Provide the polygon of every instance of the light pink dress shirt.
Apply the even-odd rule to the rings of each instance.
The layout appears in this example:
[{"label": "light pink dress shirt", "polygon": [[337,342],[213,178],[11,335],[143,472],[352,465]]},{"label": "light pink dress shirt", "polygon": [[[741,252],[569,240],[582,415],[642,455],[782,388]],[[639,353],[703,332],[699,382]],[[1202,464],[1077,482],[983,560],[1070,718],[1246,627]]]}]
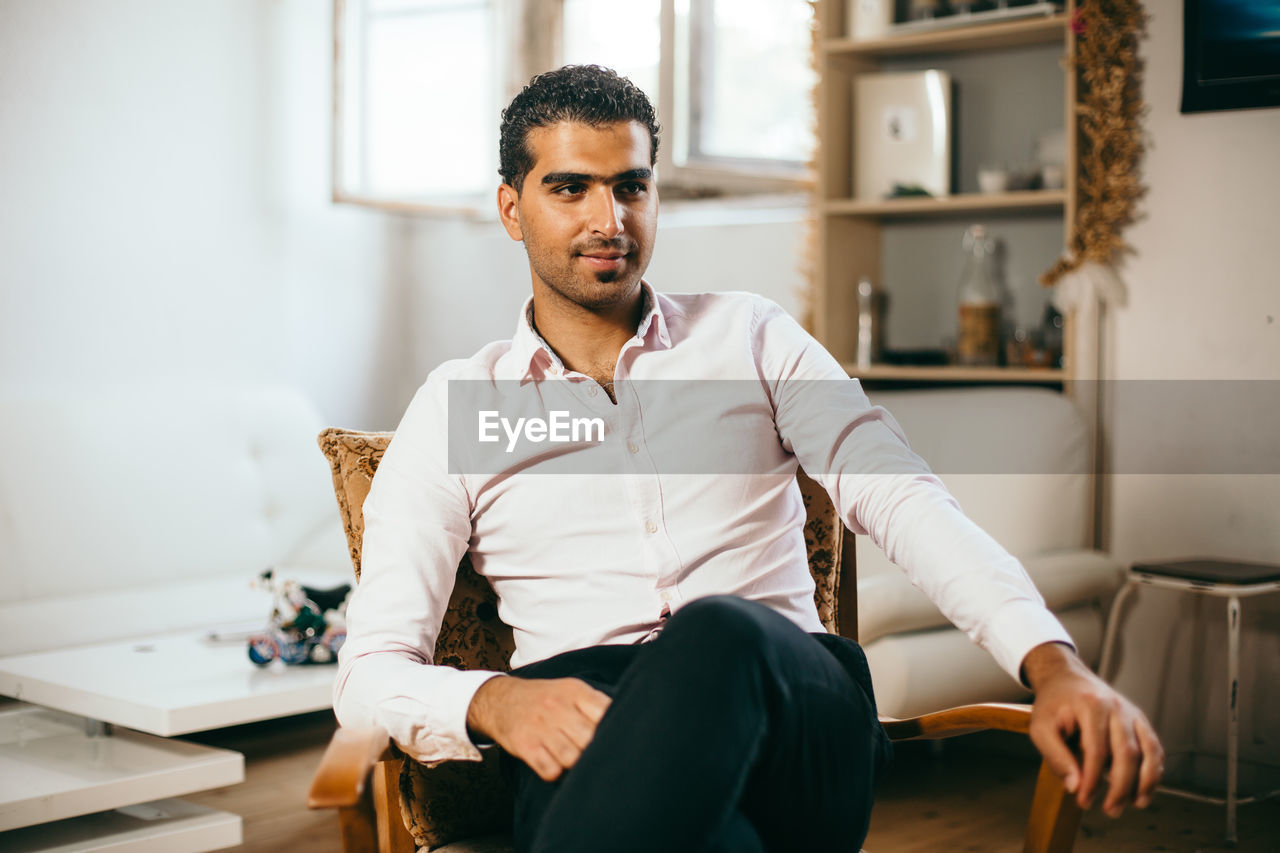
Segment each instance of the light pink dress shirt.
[{"label": "light pink dress shirt", "polygon": [[[636,335],[621,349],[616,366],[617,405],[588,377],[568,370],[530,326],[527,302],[512,340],[489,344],[468,360],[449,361],[430,374],[403,417],[366,500],[362,579],[347,611],[348,638],[340,653],[334,707],[343,726],[379,724],[411,756],[421,761],[480,758],[464,724],[473,693],[493,674],[432,665],[431,656],[460,558],[467,551],[500,598],[499,615],[515,632],[513,667],[589,645],[635,643],[651,636],[666,614],[703,595],[730,594],[765,603],[807,631],[820,631],[803,536],[805,512],[794,478],[797,462],[826,488],[850,530],[870,536],[948,616],[1016,679],[1024,655],[1042,642],[1071,642],[1014,557],[966,518],[942,484],[910,450],[890,414],[870,404],[860,385],[778,305],[746,293],[657,294],[645,283],[646,309]],[[461,465],[449,449],[450,382],[456,389],[508,383],[558,397],[607,421],[603,440],[559,448],[560,463],[590,452],[608,472],[539,474],[547,446],[527,444],[504,458],[506,438],[488,448],[505,468]],[[688,435],[715,435],[713,446],[749,462],[754,474],[683,473],[691,463],[669,461],[687,450]],[[755,396],[740,407],[708,406],[702,380],[737,380]],[[644,380],[670,380],[659,399],[641,389],[660,386]]]}]

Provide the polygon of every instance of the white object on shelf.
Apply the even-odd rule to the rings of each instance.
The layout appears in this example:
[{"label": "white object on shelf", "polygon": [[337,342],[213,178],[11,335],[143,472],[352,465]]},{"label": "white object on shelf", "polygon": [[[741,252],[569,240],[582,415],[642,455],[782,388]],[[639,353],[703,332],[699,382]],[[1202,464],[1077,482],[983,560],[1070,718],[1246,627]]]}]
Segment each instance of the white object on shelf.
[{"label": "white object on shelf", "polygon": [[995,166],[983,166],[978,169],[977,178],[979,190],[986,194],[1003,193],[1009,189],[1009,174],[1007,168]]},{"label": "white object on shelf", "polygon": [[847,0],[846,11],[846,20],[849,37],[854,40],[867,40],[882,37],[888,32],[893,22],[893,0]]},{"label": "white object on shelf", "polygon": [[[244,779],[244,757],[237,752],[122,730],[109,734],[93,734],[86,730],[85,719],[47,709],[21,705],[0,713],[0,830],[8,830],[117,808],[147,801],[237,784]],[[14,849],[1,841],[0,848]]]},{"label": "white object on shelf", "polygon": [[862,74],[854,79],[854,126],[853,131],[854,197],[862,199],[881,199],[892,194],[895,184],[919,186],[935,197],[946,197],[950,191],[952,89],[950,74],[939,70]]}]

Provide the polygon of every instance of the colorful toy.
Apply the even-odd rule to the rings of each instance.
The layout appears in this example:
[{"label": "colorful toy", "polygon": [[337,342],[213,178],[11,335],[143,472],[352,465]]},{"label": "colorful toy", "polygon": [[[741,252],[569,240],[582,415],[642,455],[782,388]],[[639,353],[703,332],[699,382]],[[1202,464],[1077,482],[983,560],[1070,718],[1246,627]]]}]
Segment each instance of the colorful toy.
[{"label": "colorful toy", "polygon": [[346,637],[345,611],[351,590],[350,583],[327,589],[308,587],[295,581],[277,578],[273,569],[269,568],[262,572],[254,586],[272,592],[273,606],[267,630],[249,637],[248,655],[253,663],[263,665],[280,658],[285,664],[321,664],[333,662]]}]

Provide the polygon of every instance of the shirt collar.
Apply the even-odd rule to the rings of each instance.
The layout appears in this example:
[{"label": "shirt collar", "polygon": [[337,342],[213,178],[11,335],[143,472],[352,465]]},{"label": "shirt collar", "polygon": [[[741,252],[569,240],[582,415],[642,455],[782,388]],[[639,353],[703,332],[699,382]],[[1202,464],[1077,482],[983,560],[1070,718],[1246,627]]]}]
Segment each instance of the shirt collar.
[{"label": "shirt collar", "polygon": [[[539,379],[548,374],[557,375],[564,372],[564,366],[560,359],[532,326],[533,300],[531,295],[526,300],[521,310],[509,353],[515,373],[522,379]],[[642,316],[637,329],[637,337],[649,344],[652,335],[661,346],[669,348],[671,343],[666,317],[662,309],[658,295],[648,283],[642,280],[641,285],[643,300]]]}]

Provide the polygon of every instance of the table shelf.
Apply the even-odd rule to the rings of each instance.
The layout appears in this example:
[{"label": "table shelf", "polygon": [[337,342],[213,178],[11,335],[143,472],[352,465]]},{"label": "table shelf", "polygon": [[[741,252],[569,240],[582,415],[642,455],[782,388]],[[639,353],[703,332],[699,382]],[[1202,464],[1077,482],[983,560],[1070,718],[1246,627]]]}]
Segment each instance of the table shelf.
[{"label": "table shelf", "polygon": [[0,831],[109,810],[153,800],[237,784],[244,779],[244,757],[236,752],[120,729],[111,734],[89,734],[83,718],[45,708],[22,705],[0,712]]}]

